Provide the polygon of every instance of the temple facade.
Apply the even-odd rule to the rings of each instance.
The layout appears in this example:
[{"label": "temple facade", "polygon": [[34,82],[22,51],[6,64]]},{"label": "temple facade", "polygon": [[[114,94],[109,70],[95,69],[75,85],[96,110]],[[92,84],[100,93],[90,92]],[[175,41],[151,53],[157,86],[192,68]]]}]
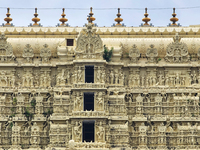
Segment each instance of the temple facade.
[{"label": "temple facade", "polygon": [[30,27],[13,27],[8,24],[0,28],[1,35],[0,40],[0,148],[14,150],[28,149],[63,150],[150,150],[182,150],[186,149],[195,150],[200,149],[200,117],[199,113],[200,81],[200,27],[181,27],[176,25],[177,19],[172,19],[173,23],[171,27],[153,27],[148,24],[147,11],[143,20],[146,24],[142,27],[125,27],[120,24],[121,20],[119,11],[115,20],[118,24],[113,27],[96,27],[92,22],[94,18],[91,11],[86,27],[65,27],[66,18],[63,9],[63,24],[58,27],[41,27],[37,24],[38,19],[33,20],[36,24]]}]

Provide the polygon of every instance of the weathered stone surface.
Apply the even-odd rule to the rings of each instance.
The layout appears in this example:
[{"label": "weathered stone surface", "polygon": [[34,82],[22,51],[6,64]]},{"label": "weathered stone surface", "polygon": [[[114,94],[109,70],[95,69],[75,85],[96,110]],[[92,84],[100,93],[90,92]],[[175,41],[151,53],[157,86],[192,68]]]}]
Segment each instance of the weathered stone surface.
[{"label": "weathered stone surface", "polygon": [[[159,150],[172,149],[200,149],[200,117],[199,113],[200,79],[200,71],[199,58],[200,54],[199,38],[196,36],[188,36],[184,33],[191,30],[194,32],[200,31],[198,27],[181,27],[177,28],[169,27],[152,27],[147,30],[141,27],[139,28],[124,27],[100,28],[88,24],[85,28],[74,28],[70,27],[62,28],[26,28],[12,27],[8,28],[0,27],[1,34],[0,43],[0,148],[5,149],[29,149],[64,150],[68,149],[73,150],[86,149],[97,150],[126,150],[135,149],[146,150],[155,149]],[[94,141],[84,142],[84,122],[93,122],[94,124]],[[93,92],[94,102],[94,106],[93,110],[85,109],[85,94]],[[94,83],[85,83],[86,77],[86,66],[93,66],[94,72]],[[104,50],[103,44],[109,48],[114,47],[110,63],[103,59]],[[66,39],[74,39],[74,46],[69,46],[66,45]],[[21,35],[4,35],[3,32],[8,33],[8,29],[10,34],[15,31],[22,33]],[[170,35],[171,31],[182,32],[181,36],[177,35]],[[41,31],[35,38],[28,32],[37,32]],[[165,36],[161,35],[157,36],[155,32],[160,33],[165,32]],[[70,34],[57,35],[57,31]],[[137,35],[128,34],[132,32],[137,33]],[[141,35],[148,31],[148,35]],[[96,34],[95,30],[102,35]],[[41,35],[42,31],[45,35]]]}]

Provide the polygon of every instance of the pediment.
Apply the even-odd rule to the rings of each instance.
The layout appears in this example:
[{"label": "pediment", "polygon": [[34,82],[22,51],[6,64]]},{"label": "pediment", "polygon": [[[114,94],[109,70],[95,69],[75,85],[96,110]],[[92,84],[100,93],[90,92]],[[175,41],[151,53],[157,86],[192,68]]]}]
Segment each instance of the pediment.
[{"label": "pediment", "polygon": [[165,59],[167,62],[175,63],[179,63],[188,62],[189,60],[188,48],[186,44],[182,42],[180,42],[181,38],[179,37],[178,32],[174,38],[173,37],[174,41],[174,42],[171,43],[167,46],[166,50],[166,54]]},{"label": "pediment", "polygon": [[75,49],[75,52],[77,56],[76,58],[93,58],[97,59],[98,58],[102,58],[103,54],[103,43],[99,35],[96,35],[96,29],[93,29],[93,25],[89,23],[89,24],[85,26],[87,26],[87,29],[83,29],[84,33],[81,33],[78,38],[77,41],[77,45]]}]

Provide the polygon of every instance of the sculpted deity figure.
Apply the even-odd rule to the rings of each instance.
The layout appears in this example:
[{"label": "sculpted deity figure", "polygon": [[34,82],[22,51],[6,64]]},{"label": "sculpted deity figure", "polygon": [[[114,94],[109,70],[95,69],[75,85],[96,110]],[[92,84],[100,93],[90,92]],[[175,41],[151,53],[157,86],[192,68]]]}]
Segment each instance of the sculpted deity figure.
[{"label": "sculpted deity figure", "polygon": [[73,79],[74,83],[77,83],[77,70],[74,70]]},{"label": "sculpted deity figure", "polygon": [[178,72],[176,75],[176,80],[173,81],[175,81],[174,85],[180,85],[180,77]]},{"label": "sculpted deity figure", "polygon": [[57,85],[65,85],[65,69],[61,69],[63,70],[57,75]]},{"label": "sculpted deity figure", "polygon": [[169,78],[167,74],[165,81],[165,86],[169,86]]},{"label": "sculpted deity figure", "polygon": [[81,131],[82,123],[77,121],[76,120],[73,132],[74,136],[74,141],[76,142],[80,142],[81,138],[81,134],[82,132]]},{"label": "sculpted deity figure", "polygon": [[82,82],[82,70],[80,66],[79,67],[77,75],[78,81],[78,82]]},{"label": "sculpted deity figure", "polygon": [[117,68],[115,71],[115,76],[114,74],[115,80],[115,84],[118,84],[119,74]]},{"label": "sculpted deity figure", "polygon": [[165,60],[168,62],[175,63],[179,63],[188,62],[190,58],[188,51],[187,45],[184,43],[180,42],[181,38],[179,36],[177,32],[176,35],[173,39],[174,39],[174,42],[170,43],[167,47],[166,49],[166,53]]},{"label": "sculpted deity figure", "polygon": [[158,77],[159,79],[159,85],[163,85],[164,77],[162,74],[161,70],[160,73]]},{"label": "sculpted deity figure", "polygon": [[137,63],[139,59],[140,55],[140,52],[138,48],[137,50],[137,45],[136,47],[135,43],[129,51],[129,58],[130,56],[131,60],[133,63]]},{"label": "sculpted deity figure", "polygon": [[194,84],[198,83],[196,82],[197,80],[197,76],[195,70],[192,75],[191,73],[192,81],[192,83]]},{"label": "sculpted deity figure", "polygon": [[69,69],[66,76],[67,82],[69,85],[70,83],[70,75],[71,77]]},{"label": "sculpted deity figure", "polygon": [[151,43],[150,48],[147,49],[147,51],[146,55],[149,63],[156,63],[156,59],[158,55],[157,49],[153,47],[156,47],[152,44]]},{"label": "sculpted deity figure", "polygon": [[97,98],[97,104],[99,109],[102,110],[103,102],[103,93],[101,92],[99,92]]},{"label": "sculpted deity figure", "polygon": [[174,86],[174,81],[173,77],[168,78],[170,79],[170,86]]},{"label": "sculpted deity figure", "polygon": [[81,110],[82,108],[81,109],[82,105],[81,93],[76,92],[78,93],[76,93],[75,101],[74,106],[75,104],[74,108],[78,109],[76,110]]},{"label": "sculpted deity figure", "polygon": [[198,82],[199,85],[200,83],[200,73],[197,78]]},{"label": "sculpted deity figure", "polygon": [[124,85],[124,75],[122,69],[119,74],[119,83],[120,85]]},{"label": "sculpted deity figure", "polygon": [[96,78],[97,82],[101,82],[101,71],[100,67],[98,67],[96,75]]},{"label": "sculpted deity figure", "polygon": [[102,127],[102,123],[101,120],[98,127],[97,125],[98,129],[97,134],[98,138],[98,142],[103,142],[104,140],[104,136],[105,130],[103,126]]},{"label": "sculpted deity figure", "polygon": [[143,75],[141,78],[141,86],[144,87],[144,84],[145,80],[144,82],[145,78]]},{"label": "sculpted deity figure", "polygon": [[110,84],[113,84],[114,78],[114,74],[112,70],[111,69],[110,76]]},{"label": "sculpted deity figure", "polygon": [[105,70],[103,70],[101,76],[101,83],[105,83],[105,76],[106,78]]},{"label": "sculpted deity figure", "polygon": [[140,86],[140,77],[138,76],[136,78],[137,80],[137,84],[139,88]]}]

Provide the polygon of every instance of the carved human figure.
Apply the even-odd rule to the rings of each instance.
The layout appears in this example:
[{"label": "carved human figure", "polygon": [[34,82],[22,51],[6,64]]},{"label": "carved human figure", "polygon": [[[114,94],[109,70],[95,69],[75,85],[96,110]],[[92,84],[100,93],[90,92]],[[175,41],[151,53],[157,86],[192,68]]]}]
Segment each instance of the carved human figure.
[{"label": "carved human figure", "polygon": [[105,77],[106,73],[105,75],[105,70],[103,70],[101,76],[101,83],[105,83]]},{"label": "carved human figure", "polygon": [[110,76],[110,84],[113,84],[114,80],[114,74],[112,70],[111,69]]},{"label": "carved human figure", "polygon": [[168,78],[170,79],[170,86],[174,86],[173,77]]},{"label": "carved human figure", "polygon": [[141,86],[144,87],[144,84],[145,80],[144,82],[145,78],[143,75],[141,78]]},{"label": "carved human figure", "polygon": [[77,121],[76,120],[73,132],[74,134],[74,141],[76,142],[80,142],[81,138],[81,128],[82,124]]},{"label": "carved human figure", "polygon": [[153,80],[152,86],[155,86],[156,84],[156,77],[152,77],[152,82]]},{"label": "carved human figure", "polygon": [[68,85],[69,83],[70,85],[70,71],[68,71],[66,77]]},{"label": "carved human figure", "polygon": [[138,76],[136,78],[137,80],[137,84],[139,88],[140,86],[140,77]]},{"label": "carved human figure", "polygon": [[178,72],[176,75],[176,76],[175,84],[173,85],[180,85],[180,77]]},{"label": "carved human figure", "polygon": [[114,74],[115,78],[115,84],[118,84],[119,74],[117,68],[115,71],[115,76]]},{"label": "carved human figure", "polygon": [[97,104],[99,109],[102,110],[103,102],[103,96],[102,92],[99,92],[97,98]]},{"label": "carved human figure", "polygon": [[76,95],[75,100],[75,104],[74,102],[75,106],[73,106],[77,109],[75,110],[81,110],[82,108],[81,109],[82,105],[81,93],[77,92]]},{"label": "carved human figure", "polygon": [[11,79],[11,86],[14,87],[15,87],[15,76],[13,75]]},{"label": "carved human figure", "polygon": [[122,69],[119,74],[119,83],[120,85],[124,85],[124,75]]},{"label": "carved human figure", "polygon": [[77,75],[78,81],[78,82],[82,82],[82,70],[80,66],[79,67]]},{"label": "carved human figure", "polygon": [[164,77],[161,71],[160,72],[160,73],[158,77],[159,77],[159,85],[163,85]]},{"label": "carved human figure", "polygon": [[195,84],[196,84],[197,78],[197,74],[196,76],[195,70],[191,75],[192,79],[192,83]]},{"label": "carved human figure", "polygon": [[169,86],[169,77],[167,75],[165,81],[165,86]]},{"label": "carved human figure", "polygon": [[101,82],[101,72],[100,67],[98,67],[96,75],[96,79],[98,83]]},{"label": "carved human figure", "polygon": [[105,130],[103,126],[102,127],[102,123],[100,120],[99,126],[97,126],[98,128],[97,132],[98,142],[103,142],[104,140],[104,136]]},{"label": "carved human figure", "polygon": [[77,70],[74,70],[73,79],[74,83],[77,83]]},{"label": "carved human figure", "polygon": [[199,85],[200,83],[200,74],[197,78],[198,82]]}]

